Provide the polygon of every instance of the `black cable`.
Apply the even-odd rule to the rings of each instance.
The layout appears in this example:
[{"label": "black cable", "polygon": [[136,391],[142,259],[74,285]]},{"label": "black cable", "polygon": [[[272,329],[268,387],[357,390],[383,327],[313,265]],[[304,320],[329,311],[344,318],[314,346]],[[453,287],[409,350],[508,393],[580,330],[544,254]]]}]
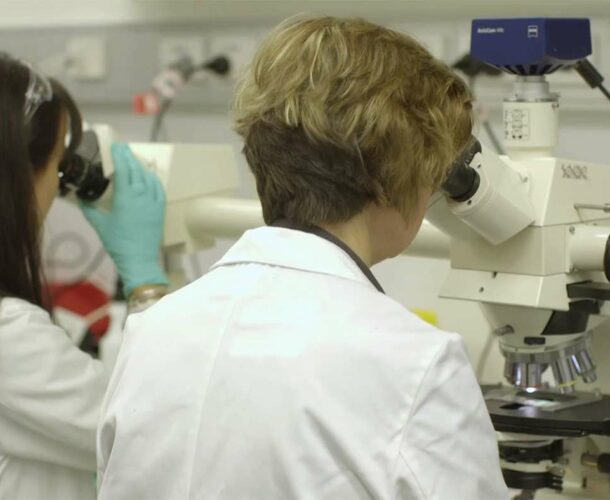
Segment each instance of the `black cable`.
[{"label": "black cable", "polygon": [[591,88],[595,88],[599,86],[603,82],[604,78],[595,67],[588,59],[582,59],[576,63],[575,69],[579,74]]},{"label": "black cable", "polygon": [[157,142],[159,137],[165,116],[169,110],[174,100],[164,99],[161,105],[159,112],[155,116],[153,122],[151,134],[150,138],[151,142]]},{"label": "black cable", "polygon": [[[180,72],[183,80],[183,85],[187,83],[195,74],[201,71],[208,71],[219,76],[224,76],[228,75],[231,69],[231,64],[229,59],[225,56],[218,56],[203,63],[198,66],[192,66],[188,61],[182,60],[173,66],[174,70]],[[159,111],[154,118],[151,133],[151,142],[157,142],[162,127],[163,121],[172,104],[175,97],[171,99],[163,98]]]},{"label": "black cable", "polygon": [[220,76],[226,76],[230,72],[231,68],[231,64],[229,59],[225,56],[219,56],[204,63],[197,69],[204,70],[208,70]]},{"label": "black cable", "polygon": [[170,108],[177,93],[182,86],[189,81],[198,70],[190,57],[184,56],[179,59],[164,69],[162,73],[155,78],[153,85],[161,101],[160,107],[154,118],[151,133],[151,141],[157,143],[162,126],[164,117]]},{"label": "black cable", "polygon": [[606,98],[610,101],[610,93],[607,88],[603,84],[604,80],[603,76],[588,59],[583,59],[576,64],[575,69],[590,87],[599,89]]}]

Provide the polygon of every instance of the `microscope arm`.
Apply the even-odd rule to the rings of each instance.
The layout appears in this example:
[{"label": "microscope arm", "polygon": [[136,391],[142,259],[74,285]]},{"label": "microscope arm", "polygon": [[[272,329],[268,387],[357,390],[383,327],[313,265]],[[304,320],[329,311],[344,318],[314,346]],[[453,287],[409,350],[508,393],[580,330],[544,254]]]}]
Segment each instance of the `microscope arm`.
[{"label": "microscope arm", "polygon": [[[216,238],[237,239],[247,230],[264,225],[261,206],[258,200],[216,196],[205,196],[191,202],[189,206],[186,218],[186,224],[189,236],[196,246],[204,247],[210,244],[210,238]],[[418,235],[405,253],[411,256],[445,259],[449,258],[449,238],[429,222],[424,221]]]}]

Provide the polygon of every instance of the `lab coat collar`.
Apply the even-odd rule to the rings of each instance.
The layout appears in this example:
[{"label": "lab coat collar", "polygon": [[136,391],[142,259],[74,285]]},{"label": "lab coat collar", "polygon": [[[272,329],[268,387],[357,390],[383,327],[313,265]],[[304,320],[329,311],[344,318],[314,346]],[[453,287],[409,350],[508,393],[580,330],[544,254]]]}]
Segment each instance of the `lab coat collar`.
[{"label": "lab coat collar", "polygon": [[318,236],[297,230],[278,227],[262,227],[245,232],[238,242],[209,270],[224,266],[247,263],[258,263],[335,276],[365,284],[375,289],[373,285],[346,252],[333,243]]}]

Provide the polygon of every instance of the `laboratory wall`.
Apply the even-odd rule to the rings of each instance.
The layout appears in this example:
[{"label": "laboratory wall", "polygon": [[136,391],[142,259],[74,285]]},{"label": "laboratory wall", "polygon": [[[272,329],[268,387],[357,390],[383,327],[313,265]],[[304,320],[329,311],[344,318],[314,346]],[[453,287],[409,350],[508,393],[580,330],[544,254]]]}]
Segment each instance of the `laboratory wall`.
[{"label": "laboratory wall", "polygon": [[[203,15],[194,22],[192,2],[175,2],[181,16],[170,16],[164,2],[158,2],[158,9],[143,8],[147,1],[104,1],[107,8],[99,10],[100,2],[81,2],[82,16],[69,9],[75,2],[38,2],[38,20],[48,19],[34,30],[24,9],[28,2],[7,2],[3,0],[0,5],[13,4],[13,15],[0,20],[0,49],[30,60],[65,82],[82,106],[83,115],[90,123],[108,123],[116,129],[121,139],[127,141],[149,140],[151,117],[134,114],[132,96],[145,90],[168,57],[168,50],[182,41],[205,57],[216,55],[236,39],[242,56],[254,50],[257,42],[274,23],[276,16],[253,13],[250,4],[239,17],[239,11],[212,19]],[[499,381],[501,377],[501,357],[494,345],[486,321],[475,304],[439,299],[438,294],[449,267],[448,261],[403,256],[376,266],[374,271],[390,296],[408,307],[435,312],[440,327],[462,334],[475,365],[485,381]],[[163,131],[163,139],[178,142],[232,143],[238,160],[240,177],[239,196],[249,198],[256,196],[253,180],[242,157],[240,140],[232,130],[228,111],[233,80],[208,79],[188,85],[167,117]],[[610,165],[610,105],[571,74],[562,74],[557,79],[558,88],[564,96],[558,155]],[[55,206],[48,224],[46,241],[49,273],[58,281],[78,278],[99,247],[99,243],[74,206],[60,200]],[[470,17],[466,12],[450,20],[444,17],[436,20],[432,11],[415,11],[415,15],[401,9],[400,15],[386,19],[386,24],[415,35],[439,57],[451,64],[468,51]],[[509,86],[506,78],[475,81],[475,92],[496,133],[501,136],[501,101]],[[594,9],[595,61],[610,80],[610,1],[607,11]],[[202,273],[231,245],[232,241],[220,241],[217,246],[185,261],[193,277]],[[115,278],[111,263],[106,259],[92,271],[94,280],[110,290]],[[64,232],[85,234],[87,248],[67,237],[62,245],[52,244]],[[537,14],[544,14],[544,2],[534,2]],[[371,18],[381,17],[368,1]],[[527,15],[527,3],[518,3],[523,6],[522,15]],[[482,362],[481,353],[488,350],[490,354]],[[59,10],[62,3],[67,7],[63,16]],[[367,11],[359,7],[358,14],[366,16]],[[490,139],[481,133],[482,141]]]}]

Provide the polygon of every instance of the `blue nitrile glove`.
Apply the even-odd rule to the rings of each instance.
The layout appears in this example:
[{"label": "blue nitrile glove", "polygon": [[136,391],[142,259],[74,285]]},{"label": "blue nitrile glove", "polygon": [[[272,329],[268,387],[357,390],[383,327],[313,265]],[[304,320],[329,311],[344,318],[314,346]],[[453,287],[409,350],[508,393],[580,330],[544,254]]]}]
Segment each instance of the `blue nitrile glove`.
[{"label": "blue nitrile glove", "polygon": [[167,285],[169,282],[159,263],[159,255],[163,232],[165,213],[165,193],[157,176],[143,167],[126,144],[115,143],[112,147],[112,154],[115,168],[114,179],[114,197],[111,212],[102,211],[90,204],[81,204],[84,215],[97,232],[106,250],[113,260],[124,285],[124,294],[128,298],[135,288],[145,285]]}]

